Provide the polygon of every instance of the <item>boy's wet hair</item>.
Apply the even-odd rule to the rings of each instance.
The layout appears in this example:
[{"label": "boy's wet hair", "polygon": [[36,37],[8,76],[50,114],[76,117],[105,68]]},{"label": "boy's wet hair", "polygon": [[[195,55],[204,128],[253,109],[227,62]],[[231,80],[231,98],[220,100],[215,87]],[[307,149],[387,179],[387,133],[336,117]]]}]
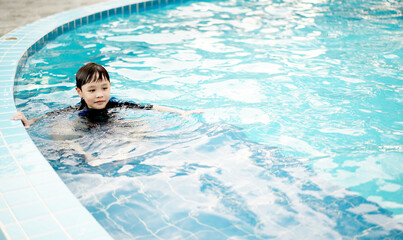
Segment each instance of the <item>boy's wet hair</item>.
[{"label": "boy's wet hair", "polygon": [[101,81],[105,79],[109,81],[110,82],[109,74],[108,73],[106,69],[102,66],[96,63],[91,62],[86,64],[80,68],[77,72],[76,77],[76,84],[77,88],[81,89],[83,85],[84,85],[91,82],[96,82]]}]

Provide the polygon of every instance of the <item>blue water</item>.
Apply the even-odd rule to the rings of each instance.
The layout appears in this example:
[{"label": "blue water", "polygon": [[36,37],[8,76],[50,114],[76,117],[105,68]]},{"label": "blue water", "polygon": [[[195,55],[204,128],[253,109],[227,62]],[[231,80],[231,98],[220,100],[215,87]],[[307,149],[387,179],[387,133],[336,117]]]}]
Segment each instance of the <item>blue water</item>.
[{"label": "blue water", "polygon": [[186,109],[205,109],[205,113],[187,118],[151,111],[120,110],[117,121],[91,129],[83,129],[82,123],[72,112],[40,121],[29,130],[34,141],[71,190],[115,239],[309,239],[402,239],[403,223],[402,84],[402,3],[398,1],[291,1],[192,1],[127,17],[117,16],[82,27],[58,37],[29,59],[17,84],[15,93],[17,106],[30,117],[75,104],[80,101],[74,89],[76,70],[86,62],[92,61],[105,65],[112,79],[112,95],[122,99]]}]

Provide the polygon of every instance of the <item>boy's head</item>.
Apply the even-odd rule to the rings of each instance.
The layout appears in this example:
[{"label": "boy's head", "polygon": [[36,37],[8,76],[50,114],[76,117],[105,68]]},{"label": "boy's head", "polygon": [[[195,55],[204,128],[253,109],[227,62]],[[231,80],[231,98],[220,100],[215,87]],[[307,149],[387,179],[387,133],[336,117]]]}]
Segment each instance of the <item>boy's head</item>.
[{"label": "boy's head", "polygon": [[96,63],[91,62],[86,64],[80,68],[77,72],[76,77],[76,87],[80,89],[82,88],[82,86],[88,83],[93,82],[97,82],[105,80],[110,81],[109,75],[106,69],[102,66]]},{"label": "boy's head", "polygon": [[79,69],[76,75],[76,89],[79,96],[83,98],[89,108],[96,109],[104,109],[109,101],[110,97],[110,86],[111,86],[108,72],[106,70],[103,66],[95,63],[88,63]]}]

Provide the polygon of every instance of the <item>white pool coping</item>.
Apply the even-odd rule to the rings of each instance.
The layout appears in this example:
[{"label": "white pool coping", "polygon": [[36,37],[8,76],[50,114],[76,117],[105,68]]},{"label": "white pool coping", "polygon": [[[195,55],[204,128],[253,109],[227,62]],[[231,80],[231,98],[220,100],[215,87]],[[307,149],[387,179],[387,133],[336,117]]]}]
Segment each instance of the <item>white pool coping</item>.
[{"label": "white pool coping", "polygon": [[23,239],[98,239],[113,239],[70,191],[37,148],[23,126],[20,121],[10,121],[11,116],[17,112],[13,97],[14,81],[18,78],[20,70],[28,58],[49,41],[69,30],[117,14],[128,15],[173,2],[181,2],[181,0],[113,0],[113,1],[97,4],[53,15],[16,29],[0,38],[0,193],[0,239],[10,239],[14,240]]}]

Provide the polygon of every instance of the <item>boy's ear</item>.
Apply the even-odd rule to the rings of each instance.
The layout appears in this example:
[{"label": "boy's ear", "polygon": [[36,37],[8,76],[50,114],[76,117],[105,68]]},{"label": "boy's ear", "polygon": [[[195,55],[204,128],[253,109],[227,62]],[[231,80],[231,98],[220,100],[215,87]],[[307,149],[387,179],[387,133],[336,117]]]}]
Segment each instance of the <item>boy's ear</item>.
[{"label": "boy's ear", "polygon": [[80,89],[77,87],[75,88],[78,94],[82,99],[83,97],[82,98],[82,93],[81,89]]}]

